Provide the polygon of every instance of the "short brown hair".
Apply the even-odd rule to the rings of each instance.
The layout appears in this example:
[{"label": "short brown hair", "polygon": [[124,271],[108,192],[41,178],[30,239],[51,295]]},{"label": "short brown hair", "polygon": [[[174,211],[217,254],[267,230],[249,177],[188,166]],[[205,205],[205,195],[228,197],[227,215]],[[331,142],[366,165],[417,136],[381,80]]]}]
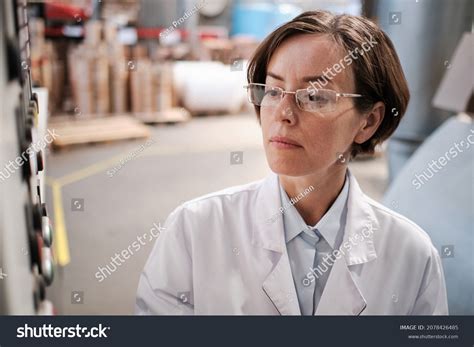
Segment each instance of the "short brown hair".
[{"label": "short brown hair", "polygon": [[[378,42],[371,49],[352,61],[351,65],[354,76],[356,93],[361,94],[365,97],[353,98],[356,109],[360,112],[367,112],[376,102],[381,101],[385,104],[385,112],[383,120],[372,137],[362,144],[353,144],[351,154],[353,158],[360,153],[372,154],[376,145],[384,141],[394,132],[406,110],[410,96],[408,86],[398,57],[393,44],[389,37],[374,23],[365,17],[348,15],[335,15],[326,11],[308,11],[299,15],[289,22],[281,26],[274,31],[260,44],[249,63],[247,78],[249,83],[265,83],[268,65],[273,54],[283,41],[293,36],[301,34],[330,34],[345,51],[354,51],[370,38]],[[254,106],[258,117],[260,117],[260,106]]]}]

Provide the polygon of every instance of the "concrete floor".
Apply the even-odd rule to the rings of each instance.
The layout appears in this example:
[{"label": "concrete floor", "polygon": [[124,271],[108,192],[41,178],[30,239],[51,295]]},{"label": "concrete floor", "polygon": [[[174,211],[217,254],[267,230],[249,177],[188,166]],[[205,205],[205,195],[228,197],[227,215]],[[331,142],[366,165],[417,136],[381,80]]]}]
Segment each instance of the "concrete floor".
[{"label": "concrete floor", "polygon": [[[47,157],[47,174],[51,182],[66,176],[70,177],[70,182],[62,187],[62,203],[70,252],[70,263],[64,267],[58,267],[55,280],[48,293],[59,314],[132,314],[138,278],[153,245],[151,240],[101,283],[94,277],[99,266],[104,267],[115,253],[127,248],[137,237],[149,231],[155,222],[163,224],[168,214],[182,202],[213,191],[263,178],[269,173],[261,143],[260,129],[254,115],[239,115],[196,118],[186,124],[153,127],[151,138],[156,142],[147,147],[136,157],[129,161],[111,178],[106,172],[139,148],[146,140],[120,142],[113,144],[83,146],[51,154]],[[370,160],[358,161],[350,164],[351,169],[368,195],[380,201],[386,186],[387,172],[385,157]],[[231,154],[234,150],[243,152],[243,160],[241,165],[231,165]],[[49,186],[46,195],[48,209],[54,222],[53,199]],[[83,199],[83,211],[75,211],[71,199]]]}]

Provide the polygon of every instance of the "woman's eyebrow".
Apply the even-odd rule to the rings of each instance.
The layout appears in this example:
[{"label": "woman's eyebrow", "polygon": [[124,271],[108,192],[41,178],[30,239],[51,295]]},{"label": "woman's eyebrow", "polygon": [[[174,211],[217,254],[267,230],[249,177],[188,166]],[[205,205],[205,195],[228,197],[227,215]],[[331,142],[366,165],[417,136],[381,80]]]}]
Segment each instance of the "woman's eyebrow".
[{"label": "woman's eyebrow", "polygon": [[303,81],[308,82],[326,81],[331,82],[331,81],[324,76],[320,75],[315,75],[317,76],[308,76],[303,78]]},{"label": "woman's eyebrow", "polygon": [[[320,75],[316,75],[314,76],[307,76],[302,79],[303,82],[308,82],[325,81],[332,82],[325,77],[326,76]],[[267,72],[267,76],[269,76],[275,79],[282,81],[284,81],[284,78],[272,72]]]},{"label": "woman's eyebrow", "polygon": [[283,77],[280,76],[272,72],[267,72],[267,76],[269,76],[275,79],[282,81],[284,81]]}]

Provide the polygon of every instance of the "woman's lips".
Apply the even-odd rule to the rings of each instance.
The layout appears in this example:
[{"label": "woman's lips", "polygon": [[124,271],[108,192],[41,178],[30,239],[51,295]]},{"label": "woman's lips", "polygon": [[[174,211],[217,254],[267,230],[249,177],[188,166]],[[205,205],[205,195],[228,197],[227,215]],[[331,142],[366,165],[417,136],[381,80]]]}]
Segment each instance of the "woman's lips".
[{"label": "woman's lips", "polygon": [[279,136],[275,136],[270,138],[270,143],[277,148],[284,149],[293,149],[302,148],[302,146],[297,142],[288,138]]}]

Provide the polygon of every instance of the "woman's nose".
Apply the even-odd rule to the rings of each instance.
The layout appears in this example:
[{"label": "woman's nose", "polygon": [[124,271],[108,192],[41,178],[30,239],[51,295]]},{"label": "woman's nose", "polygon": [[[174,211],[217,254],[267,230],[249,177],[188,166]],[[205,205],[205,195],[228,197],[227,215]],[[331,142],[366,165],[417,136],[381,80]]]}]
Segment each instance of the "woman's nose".
[{"label": "woman's nose", "polygon": [[280,121],[285,122],[293,126],[296,122],[296,116],[294,108],[295,107],[294,102],[294,95],[292,94],[284,94],[284,95],[278,106],[275,109],[276,115],[275,115],[277,120]]}]

